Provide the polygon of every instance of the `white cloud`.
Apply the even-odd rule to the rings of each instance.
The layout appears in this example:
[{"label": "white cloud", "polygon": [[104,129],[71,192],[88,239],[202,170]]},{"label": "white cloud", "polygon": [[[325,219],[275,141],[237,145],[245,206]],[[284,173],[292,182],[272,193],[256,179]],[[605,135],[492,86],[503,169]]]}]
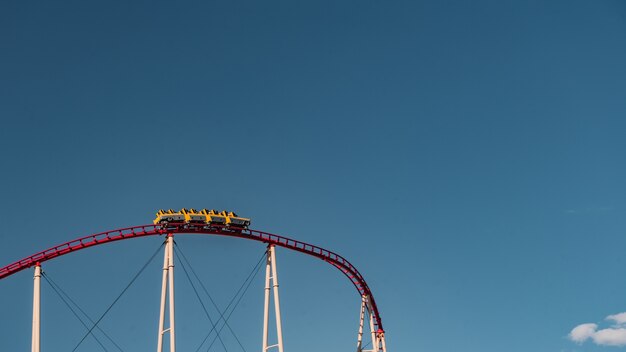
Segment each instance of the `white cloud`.
[{"label": "white cloud", "polygon": [[595,332],[592,337],[595,343],[599,345],[618,346],[622,346],[626,345],[626,328],[610,328],[606,329],[603,329]]},{"label": "white cloud", "polygon": [[581,343],[592,337],[596,332],[598,325],[591,323],[581,324],[576,327],[570,332],[569,337],[573,342]]},{"label": "white cloud", "polygon": [[610,315],[604,319],[615,323],[612,327],[598,330],[598,325],[593,323],[582,324],[575,327],[568,335],[569,339],[577,343],[582,343],[590,339],[597,345],[608,346],[626,346],[626,312]]},{"label": "white cloud", "polygon": [[606,317],[606,320],[611,320],[615,322],[617,324],[625,324],[626,322],[626,312],[622,312],[614,315],[610,315]]}]

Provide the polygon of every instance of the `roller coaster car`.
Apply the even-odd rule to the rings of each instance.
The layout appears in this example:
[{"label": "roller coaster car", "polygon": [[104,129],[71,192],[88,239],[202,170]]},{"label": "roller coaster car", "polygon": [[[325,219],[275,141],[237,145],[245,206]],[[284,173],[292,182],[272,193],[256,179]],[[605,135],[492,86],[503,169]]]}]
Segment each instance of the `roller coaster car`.
[{"label": "roller coaster car", "polygon": [[223,211],[221,214],[223,214],[226,218],[227,224],[229,227],[242,228],[247,228],[250,224],[250,219],[241,217],[239,217],[236,213]]},{"label": "roller coaster car", "polygon": [[188,223],[197,223],[204,224],[206,221],[206,216],[200,212],[192,208],[188,209],[184,208],[180,211],[184,216],[184,221]]},{"label": "roller coaster car", "polygon": [[204,209],[199,213],[204,214],[206,222],[210,224],[216,224],[225,225],[226,223],[226,217],[221,215],[218,211],[214,210],[210,210]]},{"label": "roller coaster car", "polygon": [[183,213],[175,211],[171,209],[167,210],[160,209],[156,214],[156,218],[153,222],[154,224],[175,222],[173,223],[185,223],[185,216]]}]

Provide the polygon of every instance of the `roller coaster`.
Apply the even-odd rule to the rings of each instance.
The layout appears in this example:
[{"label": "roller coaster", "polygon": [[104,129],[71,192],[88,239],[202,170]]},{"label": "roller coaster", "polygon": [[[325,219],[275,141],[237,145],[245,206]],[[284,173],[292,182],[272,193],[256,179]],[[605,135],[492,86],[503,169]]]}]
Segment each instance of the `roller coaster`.
[{"label": "roller coaster", "polygon": [[[160,312],[157,346],[157,352],[163,352],[163,335],[169,334],[170,352],[176,352],[174,296],[174,235],[212,235],[241,238],[261,242],[267,245],[265,286],[263,341],[262,352],[275,348],[280,352],[284,352],[279,297],[275,247],[281,247],[318,258],[336,268],[349,279],[358,292],[361,301],[356,352],[386,352],[385,332],[379,310],[371,290],[362,275],[348,260],[338,254],[320,247],[290,238],[257,230],[249,229],[250,219],[241,217],[234,212],[210,210],[204,209],[200,211],[184,208],[179,211],[170,210],[159,210],[152,224],[134,226],[93,234],[72,240],[36,253],[0,268],[0,279],[4,279],[25,269],[34,268],[34,286],[32,348],[32,352],[40,352],[40,293],[41,263],[87,248],[122,240],[151,236],[166,236],[165,247]],[[269,321],[269,305],[271,296],[273,296],[277,340],[275,344],[269,345],[268,329]],[[368,328],[371,339],[371,349],[365,350],[363,338]],[[166,301],[169,296],[169,328],[164,328]]]},{"label": "roller coaster", "polygon": [[247,228],[250,224],[250,219],[246,218],[240,217],[235,213],[231,211],[225,211],[209,210],[205,209],[198,211],[192,208],[188,209],[184,208],[179,211],[175,211],[171,209],[167,210],[160,209],[156,214],[156,217],[153,221],[154,224],[177,224],[200,225],[210,226],[215,225],[223,225],[231,229],[238,229]]}]

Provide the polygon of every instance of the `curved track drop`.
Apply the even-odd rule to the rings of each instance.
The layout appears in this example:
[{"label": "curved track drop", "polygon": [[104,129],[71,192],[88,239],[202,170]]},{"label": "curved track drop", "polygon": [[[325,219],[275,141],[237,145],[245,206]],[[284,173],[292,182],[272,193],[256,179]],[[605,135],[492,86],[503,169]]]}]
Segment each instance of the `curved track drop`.
[{"label": "curved track drop", "polygon": [[207,226],[190,226],[186,224],[164,226],[157,223],[157,225],[141,225],[103,232],[79,238],[50,248],[19,260],[0,269],[0,280],[32,266],[39,267],[40,263],[86,248],[111,242],[139,237],[165,235],[170,236],[176,234],[201,235],[216,235],[242,238],[266,243],[270,246],[278,246],[303,253],[321,259],[339,269],[353,284],[361,297],[361,312],[357,348],[357,352],[363,351],[361,341],[366,313],[369,312],[370,328],[372,336],[373,351],[380,352],[386,352],[385,337],[382,321],[376,302],[370,289],[363,277],[359,272],[348,260],[333,252],[320,247],[289,238],[257,230],[245,229],[234,231],[226,227],[217,225]]}]

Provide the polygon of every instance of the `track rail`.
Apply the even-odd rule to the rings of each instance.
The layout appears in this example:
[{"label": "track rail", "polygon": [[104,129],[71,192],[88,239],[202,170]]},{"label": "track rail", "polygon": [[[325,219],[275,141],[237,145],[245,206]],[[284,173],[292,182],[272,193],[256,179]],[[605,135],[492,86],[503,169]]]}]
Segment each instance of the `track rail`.
[{"label": "track rail", "polygon": [[285,237],[256,230],[246,229],[239,231],[233,231],[223,226],[190,226],[186,224],[170,225],[166,227],[161,225],[143,225],[125,228],[94,234],[76,239],[50,248],[17,261],[0,269],[0,279],[4,278],[40,263],[86,248],[107,243],[126,239],[150,236],[172,234],[196,234],[217,235],[242,238],[272,244],[316,257],[332,265],[341,271],[353,284],[361,296],[366,295],[370,299],[376,331],[384,332],[381,318],[375,301],[371,291],[363,277],[353,265],[340,255],[320,247]]}]

